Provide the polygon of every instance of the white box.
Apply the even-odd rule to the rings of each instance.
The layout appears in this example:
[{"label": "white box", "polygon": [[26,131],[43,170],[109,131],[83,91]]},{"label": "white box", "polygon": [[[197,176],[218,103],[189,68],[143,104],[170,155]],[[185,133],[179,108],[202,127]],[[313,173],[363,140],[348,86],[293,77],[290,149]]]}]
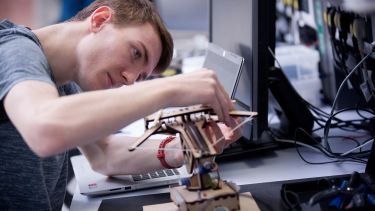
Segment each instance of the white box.
[{"label": "white box", "polygon": [[[319,76],[318,64],[320,59],[318,51],[307,47],[302,45],[295,45],[291,46],[290,45],[286,46],[280,46],[276,47],[275,51],[276,57],[279,62],[281,66],[283,71],[294,87],[297,91],[305,100],[314,105],[317,106],[321,105],[321,93],[322,85]],[[277,66],[279,64],[274,64]]]}]

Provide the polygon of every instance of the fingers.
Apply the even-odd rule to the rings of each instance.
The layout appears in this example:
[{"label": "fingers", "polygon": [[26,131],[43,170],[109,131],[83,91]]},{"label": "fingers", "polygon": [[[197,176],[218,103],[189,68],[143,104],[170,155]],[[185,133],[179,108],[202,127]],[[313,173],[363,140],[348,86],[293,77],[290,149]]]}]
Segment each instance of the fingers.
[{"label": "fingers", "polygon": [[214,79],[215,83],[215,96],[211,106],[215,111],[218,116],[220,121],[224,122],[225,124],[229,125],[233,124],[233,122],[229,114],[229,111],[233,110],[234,108],[233,104],[228,94],[225,90],[221,83],[219,82],[217,77],[214,71],[205,69],[205,71],[209,72],[211,78]]},{"label": "fingers", "polygon": [[225,141],[221,141],[219,144],[217,141],[222,138],[223,135],[222,132],[216,123],[209,122],[205,128],[206,135],[208,136],[209,140],[214,147],[217,152],[222,153],[223,150],[226,144],[226,142]]},{"label": "fingers", "polygon": [[225,90],[222,84],[220,83],[218,83],[221,90],[221,93],[225,94],[224,95],[226,106],[228,106],[229,110],[228,108],[229,111],[234,110],[234,105],[232,101],[232,100],[229,95]]},{"label": "fingers", "polygon": [[221,123],[216,124],[219,126],[219,127],[221,131],[225,138],[225,147],[229,146],[232,143],[238,140],[242,135],[242,128],[236,128],[237,125],[240,124],[240,119],[238,118],[231,118],[236,122],[236,126],[232,127],[229,127]]},{"label": "fingers", "polygon": [[179,106],[187,106],[199,104],[202,104],[213,108],[215,112],[218,116],[220,121],[228,125],[234,124],[228,112],[234,108],[230,98],[222,85],[219,81],[214,71],[205,69],[201,69],[203,70],[187,74],[183,74],[166,79],[167,80],[165,84],[172,84],[173,89],[168,93],[172,93],[171,98],[168,98],[170,107]]},{"label": "fingers", "polygon": [[221,118],[222,122],[223,122],[226,124],[230,124],[231,122],[229,114],[229,112],[231,109],[231,104],[233,104],[229,101],[228,100],[229,98],[227,94],[221,87],[222,87],[220,83],[219,86],[219,91],[218,89],[216,98],[219,100],[217,100],[218,108],[216,109],[220,110],[219,119]]},{"label": "fingers", "polygon": [[234,129],[235,128],[237,128],[237,129],[233,131],[233,134],[232,139],[235,140],[239,140],[237,139],[241,138],[241,137],[243,133],[243,126],[242,126],[238,128],[239,127],[237,126],[241,124],[242,119],[238,117],[239,118],[232,118],[232,119],[234,123],[234,125],[230,127]]}]

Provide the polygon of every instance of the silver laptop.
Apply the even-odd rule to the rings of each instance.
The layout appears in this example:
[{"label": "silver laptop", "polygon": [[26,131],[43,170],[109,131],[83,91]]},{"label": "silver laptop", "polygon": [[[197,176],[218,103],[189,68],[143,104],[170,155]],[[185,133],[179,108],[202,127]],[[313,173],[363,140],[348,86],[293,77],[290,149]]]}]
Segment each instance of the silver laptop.
[{"label": "silver laptop", "polygon": [[178,184],[179,180],[189,176],[184,166],[180,168],[176,169],[168,169],[160,170],[143,174],[131,175],[122,175],[111,177],[106,176],[92,170],[92,169],[87,159],[82,155],[71,157],[71,161],[77,183],[79,187],[80,193],[84,195],[93,196],[117,193],[125,192],[155,187],[172,185],[173,184]]},{"label": "silver laptop", "polygon": [[206,57],[203,66],[205,68],[214,70],[219,80],[230,97],[233,99],[236,88],[238,84],[239,78],[242,68],[244,62],[244,58],[238,55],[231,52],[227,51],[216,44],[210,43],[207,49]]}]

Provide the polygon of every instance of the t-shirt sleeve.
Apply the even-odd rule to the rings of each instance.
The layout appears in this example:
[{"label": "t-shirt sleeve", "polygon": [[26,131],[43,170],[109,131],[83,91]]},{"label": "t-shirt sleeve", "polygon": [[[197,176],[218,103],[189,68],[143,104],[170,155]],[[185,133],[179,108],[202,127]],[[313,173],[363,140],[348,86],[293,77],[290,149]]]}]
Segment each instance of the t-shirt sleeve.
[{"label": "t-shirt sleeve", "polygon": [[45,82],[50,84],[56,86],[52,79],[52,77],[48,63],[46,58],[42,50],[35,42],[28,38],[20,35],[1,36],[0,40],[0,100],[2,101],[4,97],[14,85],[23,81],[28,80],[36,80]]}]

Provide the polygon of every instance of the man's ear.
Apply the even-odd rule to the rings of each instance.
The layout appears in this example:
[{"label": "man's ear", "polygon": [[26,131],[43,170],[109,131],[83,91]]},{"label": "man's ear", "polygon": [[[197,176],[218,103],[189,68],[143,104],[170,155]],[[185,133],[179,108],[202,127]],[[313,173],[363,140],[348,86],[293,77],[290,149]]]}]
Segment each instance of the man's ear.
[{"label": "man's ear", "polygon": [[105,6],[101,6],[94,11],[90,17],[90,30],[93,32],[97,32],[101,30],[105,23],[107,23],[112,19],[113,11],[110,7]]}]

